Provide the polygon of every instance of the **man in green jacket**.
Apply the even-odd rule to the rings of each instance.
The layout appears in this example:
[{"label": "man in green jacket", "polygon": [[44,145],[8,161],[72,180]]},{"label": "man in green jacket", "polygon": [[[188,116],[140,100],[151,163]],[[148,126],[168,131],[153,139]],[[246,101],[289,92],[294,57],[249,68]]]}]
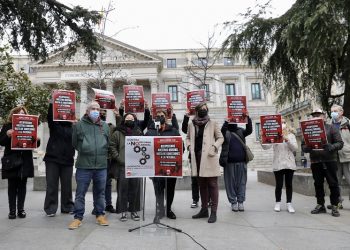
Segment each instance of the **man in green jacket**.
[{"label": "man in green jacket", "polygon": [[100,107],[98,103],[93,101],[88,106],[85,114],[80,121],[73,126],[72,142],[73,146],[78,152],[77,160],[75,165],[77,169],[75,174],[77,186],[75,198],[74,219],[69,225],[69,229],[77,229],[82,223],[83,217],[85,210],[85,196],[91,181],[93,179],[94,207],[96,214],[96,223],[102,226],[108,226],[109,224],[104,215],[105,195],[105,190],[107,174],[107,166],[109,139],[109,127],[105,122],[100,119]]}]

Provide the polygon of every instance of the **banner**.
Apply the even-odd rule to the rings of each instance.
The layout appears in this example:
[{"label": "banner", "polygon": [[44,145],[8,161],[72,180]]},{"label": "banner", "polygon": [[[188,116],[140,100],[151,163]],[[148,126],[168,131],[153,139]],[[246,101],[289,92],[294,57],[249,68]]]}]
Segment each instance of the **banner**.
[{"label": "banner", "polygon": [[109,91],[98,89],[92,88],[95,93],[95,99],[99,104],[101,109],[115,109],[115,97],[113,93]]},{"label": "banner", "polygon": [[153,118],[155,118],[157,113],[157,111],[162,110],[166,111],[167,115],[166,119],[171,119],[172,114],[170,97],[170,93],[153,93],[152,96],[152,114]]},{"label": "banner", "polygon": [[16,150],[31,150],[37,148],[37,141],[38,135],[37,137],[38,121],[39,116],[29,115],[14,114],[12,117],[12,128],[14,131],[11,138],[11,149]]},{"label": "banner", "polygon": [[323,119],[314,119],[312,120],[302,121],[301,120],[300,125],[304,140],[306,146],[311,147],[309,148],[321,150],[323,149],[323,145],[327,144],[327,140],[325,128]]},{"label": "banner", "polygon": [[205,90],[203,89],[201,89],[199,90],[188,91],[187,94],[187,109],[190,111],[190,115],[195,115],[195,107],[199,104],[203,102],[205,102]]},{"label": "banner", "polygon": [[270,144],[283,143],[282,126],[281,115],[263,115],[265,116],[260,116],[261,128],[262,133],[261,136],[262,144]]},{"label": "banner", "polygon": [[149,136],[126,136],[125,143],[125,172],[126,178],[145,177],[165,176],[168,177],[182,177],[182,136],[176,136],[172,137],[164,136],[151,137]]},{"label": "banner", "polygon": [[125,108],[125,113],[130,113],[128,112],[135,113],[143,113],[144,111],[144,97],[143,86],[133,85],[124,85],[123,88],[124,92],[124,96],[125,104],[124,102]]},{"label": "banner", "polygon": [[61,90],[54,90],[52,94],[53,114],[53,121],[75,121],[76,119],[76,113],[75,115],[76,107],[76,95],[75,91]]},{"label": "banner", "polygon": [[182,175],[182,151],[183,153],[182,144],[182,137],[179,136],[175,137],[166,137],[162,136],[154,138],[155,166],[155,176],[179,177],[183,176]]},{"label": "banner", "polygon": [[248,123],[247,108],[246,96],[226,96],[227,106],[227,114],[228,122],[231,123]]}]

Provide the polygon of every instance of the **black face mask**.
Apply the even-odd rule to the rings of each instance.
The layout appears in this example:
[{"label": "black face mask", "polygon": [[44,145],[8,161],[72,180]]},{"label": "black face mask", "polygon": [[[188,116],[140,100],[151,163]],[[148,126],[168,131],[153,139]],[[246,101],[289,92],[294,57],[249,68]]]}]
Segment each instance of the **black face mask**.
[{"label": "black face mask", "polygon": [[104,114],[100,114],[100,118],[102,121],[106,121],[106,115]]},{"label": "black face mask", "polygon": [[204,109],[200,109],[198,112],[198,117],[203,118],[208,115],[208,111]]},{"label": "black face mask", "polygon": [[154,121],[160,122],[161,125],[165,124],[166,120],[164,116],[156,116],[156,120]]},{"label": "black face mask", "polygon": [[134,121],[128,120],[125,121],[125,126],[130,128],[133,127],[134,127]]}]

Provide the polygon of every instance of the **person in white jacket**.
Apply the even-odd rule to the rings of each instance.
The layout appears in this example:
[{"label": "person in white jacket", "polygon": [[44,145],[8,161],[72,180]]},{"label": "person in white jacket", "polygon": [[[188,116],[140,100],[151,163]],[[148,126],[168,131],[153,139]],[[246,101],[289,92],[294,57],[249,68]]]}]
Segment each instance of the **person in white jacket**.
[{"label": "person in white jacket", "polygon": [[292,213],[296,212],[292,205],[292,199],[293,187],[292,185],[294,172],[296,168],[295,158],[294,153],[298,147],[294,133],[293,129],[287,126],[285,119],[282,118],[282,125],[284,142],[280,144],[266,145],[262,145],[263,149],[269,149],[273,147],[274,156],[272,166],[274,173],[276,182],[275,193],[276,203],[274,209],[277,213],[281,211],[281,197],[283,185],[283,177],[285,180],[287,207],[288,212]]}]

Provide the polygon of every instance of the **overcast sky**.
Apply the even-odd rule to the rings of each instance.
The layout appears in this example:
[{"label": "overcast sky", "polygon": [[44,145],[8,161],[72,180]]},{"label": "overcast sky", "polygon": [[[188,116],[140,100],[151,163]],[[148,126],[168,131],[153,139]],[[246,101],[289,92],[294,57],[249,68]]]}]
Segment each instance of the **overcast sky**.
[{"label": "overcast sky", "polygon": [[[227,21],[231,21],[236,17],[238,13],[243,13],[249,7],[255,6],[257,2],[264,3],[268,0],[219,0],[211,1],[197,0],[179,0],[175,1],[157,0],[133,0],[113,0],[112,5],[115,9],[109,15],[109,20],[106,25],[106,35],[112,36],[117,33],[113,38],[142,49],[184,49],[200,47],[199,42],[207,42],[208,34],[213,31],[215,25]],[[60,0],[64,4],[71,5],[71,3],[77,4],[90,9],[99,10],[103,7],[107,9],[110,0]],[[273,14],[278,15],[282,14],[291,7],[295,0],[272,0]],[[222,29],[217,29],[216,33],[219,34]]]}]

